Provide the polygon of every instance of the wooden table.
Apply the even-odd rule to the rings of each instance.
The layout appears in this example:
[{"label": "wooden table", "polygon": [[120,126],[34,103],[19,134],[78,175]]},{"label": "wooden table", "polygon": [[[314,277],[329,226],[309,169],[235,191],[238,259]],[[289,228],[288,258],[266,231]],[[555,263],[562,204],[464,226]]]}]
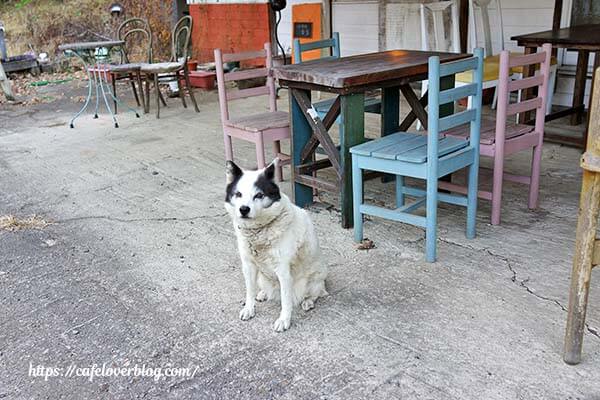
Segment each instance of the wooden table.
[{"label": "wooden table", "polygon": [[[545,43],[549,43],[556,48],[564,48],[578,51],[578,58],[572,107],[546,116],[546,121],[571,115],[571,125],[581,124],[584,110],[584,99],[588,65],[590,52],[595,52],[594,71],[600,66],[600,24],[590,24],[569,27],[555,30],[551,30],[523,35],[513,36],[510,40],[515,40],[519,46],[524,46],[526,54],[535,53],[538,47]],[[545,134],[545,140],[574,145],[583,148],[587,140],[589,124],[582,138],[575,138],[561,135]],[[535,72],[533,65],[525,70],[524,76],[532,76]]]},{"label": "wooden table", "polygon": [[[88,92],[83,106],[72,118],[69,124],[70,128],[74,128],[74,121],[80,116],[90,103],[94,89],[95,89],[96,105],[95,104],[94,119],[98,118],[100,96],[102,96],[107,109],[112,118],[115,128],[118,128],[118,123],[116,117],[108,103],[107,94],[115,101],[118,101],[108,86],[105,62],[110,59],[111,50],[120,48],[126,43],[121,40],[106,40],[108,41],[90,42],[83,42],[63,44],[59,46],[59,50],[64,51],[66,54],[73,55],[80,59],[88,76]],[[139,119],[139,114],[134,110],[127,106],[136,115]]]},{"label": "wooden table", "polygon": [[[407,130],[417,118],[427,128],[427,114],[424,107],[427,103],[426,94],[419,99],[410,86],[410,82],[427,79],[428,57],[438,55],[443,63],[468,57],[468,54],[462,54],[400,50],[389,51],[332,59],[321,59],[275,68],[274,73],[280,85],[290,89],[290,111],[292,135],[292,170],[294,203],[302,207],[313,202],[313,188],[340,193],[342,224],[343,228],[351,228],[353,224],[352,181],[350,148],[364,142],[364,92],[375,89],[382,88],[381,123],[381,134],[386,135],[399,131]],[[327,114],[321,121],[311,106],[311,90],[334,93],[338,96]],[[333,166],[337,181],[332,182],[313,176],[313,172]],[[328,131],[341,114],[339,151]],[[411,111],[403,121],[399,121],[400,91],[410,105]],[[315,161],[315,151],[320,144],[328,158]],[[454,77],[448,77],[441,82],[441,88],[454,87]],[[446,104],[440,113],[452,113],[453,104]]]}]

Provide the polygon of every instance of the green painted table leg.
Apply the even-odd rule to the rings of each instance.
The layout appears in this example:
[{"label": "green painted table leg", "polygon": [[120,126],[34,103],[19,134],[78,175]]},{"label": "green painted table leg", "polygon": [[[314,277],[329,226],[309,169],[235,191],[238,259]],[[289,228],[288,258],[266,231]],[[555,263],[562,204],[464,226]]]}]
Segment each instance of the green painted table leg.
[{"label": "green painted table leg", "polygon": [[[447,89],[454,88],[455,84],[455,75],[450,75],[441,78],[440,83],[440,91]],[[440,118],[450,115],[454,114],[454,104],[452,101],[451,103],[441,104],[439,114]],[[441,177],[440,180],[448,182],[451,182],[451,174]]]},{"label": "green painted table leg", "polygon": [[[455,79],[454,75],[450,75],[441,78],[440,85],[440,91],[447,89],[454,88],[455,84]],[[450,115],[454,113],[454,103],[453,102],[440,105],[440,112],[439,114],[440,118]]]},{"label": "green painted table leg", "polygon": [[381,119],[381,135],[382,137],[398,131],[400,120],[399,116],[400,102],[400,94],[399,87],[391,87],[382,89]]},{"label": "green painted table leg", "polygon": [[[301,109],[291,92],[299,89],[294,89],[290,88],[289,101],[290,101],[291,127],[291,132],[292,138],[291,142],[292,162],[291,168],[292,176],[292,195],[294,203],[300,207],[303,207],[313,202],[313,190],[311,187],[295,182],[295,166],[301,164],[300,156],[302,151],[312,134],[312,130]],[[310,99],[311,91],[304,91]]]},{"label": "green painted table leg", "polygon": [[341,96],[341,114],[340,135],[340,154],[342,173],[340,202],[341,206],[342,224],[343,228],[353,228],[353,207],[352,184],[352,170],[350,148],[356,145],[364,142],[364,93],[350,94]]},{"label": "green painted table leg", "polygon": [[[387,88],[383,88],[382,91],[381,118],[381,137],[397,132],[398,132],[400,121],[400,92],[399,87],[391,87]],[[386,174],[381,178],[383,182],[390,182],[394,180],[394,175]]]}]

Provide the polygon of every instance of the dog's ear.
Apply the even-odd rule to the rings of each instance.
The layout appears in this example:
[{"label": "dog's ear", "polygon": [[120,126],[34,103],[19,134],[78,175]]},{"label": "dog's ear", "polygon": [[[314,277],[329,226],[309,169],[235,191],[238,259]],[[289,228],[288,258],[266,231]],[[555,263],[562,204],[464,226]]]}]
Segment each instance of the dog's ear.
[{"label": "dog's ear", "polygon": [[279,166],[280,160],[277,156],[265,169],[264,172],[265,177],[269,180],[273,180],[275,175],[275,168]]},{"label": "dog's ear", "polygon": [[231,183],[238,178],[243,174],[243,171],[232,161],[227,160],[226,165],[226,178],[227,184]]}]

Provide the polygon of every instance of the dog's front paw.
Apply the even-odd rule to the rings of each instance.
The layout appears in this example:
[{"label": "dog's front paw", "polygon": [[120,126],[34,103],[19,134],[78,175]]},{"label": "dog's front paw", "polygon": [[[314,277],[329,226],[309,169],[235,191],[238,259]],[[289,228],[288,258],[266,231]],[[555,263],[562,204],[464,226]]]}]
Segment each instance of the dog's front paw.
[{"label": "dog's front paw", "polygon": [[244,320],[248,320],[255,316],[255,311],[254,307],[250,307],[246,306],[240,311],[239,315],[240,319],[246,321]]},{"label": "dog's front paw", "polygon": [[273,326],[274,330],[277,332],[282,332],[288,329],[289,329],[291,322],[291,318],[287,318],[281,317],[280,318],[276,320]]}]

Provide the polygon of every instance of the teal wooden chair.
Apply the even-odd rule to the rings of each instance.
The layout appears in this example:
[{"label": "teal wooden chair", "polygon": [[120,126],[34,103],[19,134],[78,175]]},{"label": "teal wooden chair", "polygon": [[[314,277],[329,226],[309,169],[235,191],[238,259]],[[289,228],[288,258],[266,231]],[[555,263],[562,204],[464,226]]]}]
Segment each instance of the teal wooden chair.
[{"label": "teal wooden chair", "polygon": [[[477,48],[474,57],[454,62],[441,64],[437,55],[429,58],[428,132],[426,136],[418,133],[400,132],[356,146],[351,148],[354,210],[354,240],[360,242],[363,238],[363,215],[370,215],[424,227],[426,231],[426,260],[433,263],[436,259],[437,221],[437,207],[439,201],[467,207],[467,223],[466,234],[467,238],[474,238],[475,232],[479,159],[479,142],[480,136],[483,57],[483,49]],[[394,210],[363,203],[363,170],[378,171],[396,175],[396,206]],[[467,196],[442,192],[438,192],[438,179],[464,168],[468,168]],[[441,78],[465,71],[472,71],[473,83],[463,86],[440,91],[440,82]],[[442,118],[438,115],[440,106],[468,96],[472,97],[471,107]],[[455,127],[469,123],[470,138],[444,137],[443,132]],[[426,190],[406,186],[404,180],[405,176],[426,180]],[[411,213],[426,204],[426,217]],[[411,204],[405,204],[405,195],[417,198]]]},{"label": "teal wooden chair", "polygon": [[[319,58],[321,59],[340,58],[340,41],[338,32],[334,32],[332,38],[309,42],[301,43],[299,39],[294,39],[293,44],[293,59],[295,64],[302,63],[302,54],[308,51],[314,50],[331,49],[331,55]],[[381,100],[379,97],[365,97],[364,106],[365,112],[379,114],[381,113]],[[320,118],[323,119],[335,101],[335,98],[331,98],[313,103],[313,107],[317,112]],[[335,121],[339,124],[341,120],[339,118]]]}]

